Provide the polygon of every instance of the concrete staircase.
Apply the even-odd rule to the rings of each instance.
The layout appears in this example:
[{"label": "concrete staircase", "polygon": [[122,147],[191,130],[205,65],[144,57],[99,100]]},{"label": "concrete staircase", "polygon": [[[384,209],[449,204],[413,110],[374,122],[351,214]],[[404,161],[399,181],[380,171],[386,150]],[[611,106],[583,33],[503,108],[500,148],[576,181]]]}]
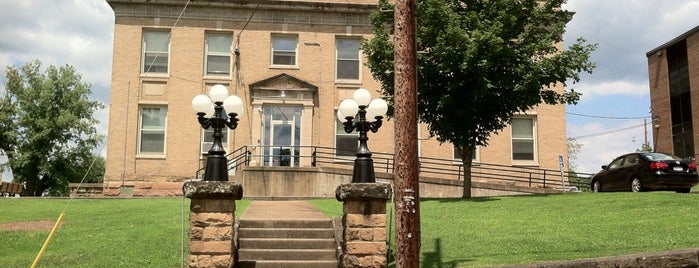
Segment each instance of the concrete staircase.
[{"label": "concrete staircase", "polygon": [[239,249],[238,253],[239,267],[246,268],[250,267],[261,268],[271,267],[300,268],[337,268],[336,246],[332,220],[327,218],[323,219],[314,218],[298,219],[283,218],[279,219],[263,219],[242,217],[239,221],[238,237]]}]

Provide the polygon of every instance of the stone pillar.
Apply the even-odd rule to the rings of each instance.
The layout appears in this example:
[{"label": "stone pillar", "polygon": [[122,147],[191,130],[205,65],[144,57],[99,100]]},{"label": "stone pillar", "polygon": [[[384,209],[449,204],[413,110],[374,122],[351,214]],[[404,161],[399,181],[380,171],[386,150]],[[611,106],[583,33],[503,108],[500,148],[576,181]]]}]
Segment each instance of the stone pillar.
[{"label": "stone pillar", "polygon": [[386,210],[386,202],[392,195],[390,184],[378,183],[351,183],[340,185],[336,190],[336,199],[343,202],[342,235],[342,252],[339,261],[341,267],[387,267],[387,248],[386,225],[387,221]]},{"label": "stone pillar", "polygon": [[222,181],[196,181],[194,182],[186,182],[183,187],[184,196],[191,199],[190,209],[189,250],[188,266],[192,268],[215,267],[235,267],[237,252],[234,242],[235,200],[241,200],[243,193],[242,186],[234,182]]}]

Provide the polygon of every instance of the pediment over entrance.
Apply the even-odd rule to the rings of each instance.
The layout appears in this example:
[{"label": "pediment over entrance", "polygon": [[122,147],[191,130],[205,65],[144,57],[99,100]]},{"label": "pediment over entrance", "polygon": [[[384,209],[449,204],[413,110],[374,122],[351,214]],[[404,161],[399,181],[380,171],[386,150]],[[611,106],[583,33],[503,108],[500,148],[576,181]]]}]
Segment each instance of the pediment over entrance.
[{"label": "pediment over entrance", "polygon": [[258,145],[252,151],[252,155],[257,155],[253,161],[262,166],[310,166],[310,158],[299,158],[298,155],[310,154],[313,134],[313,123],[318,87],[288,74],[284,73],[252,83],[248,86],[252,97],[251,108],[251,133],[252,141]]},{"label": "pediment over entrance", "polygon": [[312,100],[315,93],[318,89],[318,87],[307,82],[285,73],[284,73],[252,83],[249,87],[253,98],[258,100],[261,99],[276,99],[299,100]]}]

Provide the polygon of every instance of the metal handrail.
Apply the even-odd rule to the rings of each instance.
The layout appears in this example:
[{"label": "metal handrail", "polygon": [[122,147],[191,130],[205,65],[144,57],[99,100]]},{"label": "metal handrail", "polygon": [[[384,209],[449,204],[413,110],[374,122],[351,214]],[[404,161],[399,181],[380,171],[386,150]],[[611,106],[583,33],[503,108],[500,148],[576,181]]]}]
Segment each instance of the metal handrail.
[{"label": "metal handrail", "polygon": [[[512,166],[479,162],[473,162],[471,169],[471,179],[475,181],[508,184],[542,188],[561,189],[572,187],[576,187],[581,190],[589,188],[591,173],[562,172],[558,170],[523,166]],[[299,166],[302,158],[310,158],[310,167],[338,167],[352,169],[355,152],[330,147],[318,146],[285,146],[284,148],[292,147],[295,154],[271,154],[271,149],[267,155],[263,153],[253,154],[253,148],[257,149],[277,146],[245,145],[227,154],[229,170],[233,170],[234,174],[240,166],[248,166],[253,159],[262,159],[268,157],[289,157],[289,166]],[[419,176],[458,180],[463,180],[465,175],[463,164],[459,160],[425,157],[419,157]],[[394,154],[373,151],[372,156],[376,172],[394,173]],[[203,178],[204,167],[195,172],[196,178]],[[300,152],[310,152],[305,155]]]}]

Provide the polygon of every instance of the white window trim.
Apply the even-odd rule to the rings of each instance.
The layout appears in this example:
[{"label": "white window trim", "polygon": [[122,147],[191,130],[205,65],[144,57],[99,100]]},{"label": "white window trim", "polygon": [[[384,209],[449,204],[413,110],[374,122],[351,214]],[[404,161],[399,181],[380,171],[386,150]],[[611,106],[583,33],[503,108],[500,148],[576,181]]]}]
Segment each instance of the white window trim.
[{"label": "white window trim", "polygon": [[[357,83],[362,81],[362,65],[363,67],[362,56],[361,43],[362,39],[359,37],[349,38],[351,37],[336,37],[335,42],[335,57],[334,61],[335,69],[335,83]],[[339,55],[338,50],[337,41],[342,39],[343,40],[355,40],[360,42],[360,47],[358,51],[358,57],[357,61],[359,70],[358,71],[358,78],[356,79],[338,78],[338,57]]]},{"label": "white window trim", "polygon": [[[137,158],[165,158],[167,151],[167,137],[168,115],[168,105],[164,104],[139,104],[138,116],[137,145],[136,149],[137,153]],[[143,108],[166,108],[165,119],[165,123],[163,127],[163,152],[157,152],[153,153],[147,152],[141,152],[142,123],[142,112]]]},{"label": "white window trim", "polygon": [[[473,164],[478,163],[480,163],[480,147],[482,146],[476,146],[475,151],[474,157],[472,161]],[[452,156],[454,164],[462,165],[462,161],[460,158],[456,158],[456,157],[453,152],[455,149],[455,147],[452,143]]]},{"label": "white window trim", "polygon": [[[287,69],[299,69],[298,65],[299,57],[299,52],[298,54],[299,46],[299,35],[295,34],[290,34],[272,33],[270,40],[270,68]],[[294,65],[278,64],[274,64],[274,39],[277,37],[288,37],[286,38],[292,37],[296,39],[296,45],[294,51]],[[286,51],[289,52],[291,51]]]},{"label": "white window trim", "polygon": [[[336,151],[334,154],[334,162],[348,162],[353,161],[356,157],[355,155],[347,156],[341,155],[337,155]],[[340,123],[336,116],[334,116],[335,127],[335,131],[333,141],[336,150],[337,148],[338,127],[340,127],[341,121]],[[350,136],[354,136],[357,141],[357,149],[359,145],[359,133],[348,133],[344,132],[344,127],[343,127],[341,135],[349,137]],[[337,114],[337,109],[338,108],[334,109],[335,115]]]},{"label": "white window trim", "polygon": [[[169,77],[169,73],[171,69],[170,61],[172,57],[171,52],[171,48],[172,38],[170,29],[161,29],[143,28],[141,35],[141,63],[140,69],[141,77]],[[167,51],[168,57],[167,68],[167,72],[162,73],[160,72],[146,72],[145,66],[146,56],[146,40],[145,36],[147,32],[168,32],[168,40]]]},{"label": "white window trim", "polygon": [[[204,68],[203,72],[205,79],[206,77],[221,78],[230,78],[232,74],[233,70],[232,57],[230,52],[226,54],[227,53],[217,53],[209,54],[208,37],[210,35],[231,35],[231,41],[233,40],[234,32],[205,32],[205,38],[204,43],[205,41],[204,56]],[[208,74],[208,55],[219,56],[229,56],[229,67],[228,74]]]},{"label": "white window trim", "polygon": [[513,129],[510,124],[510,157],[513,165],[518,166],[526,166],[539,165],[538,158],[538,121],[536,115],[532,115],[528,116],[516,116],[512,119],[531,119],[532,121],[533,158],[533,160],[515,160],[513,157],[514,149],[513,144],[513,140],[514,140],[512,131]]},{"label": "white window trim", "polygon": [[[200,146],[201,144],[201,149],[200,151],[201,155],[208,155],[208,151],[212,148],[213,142],[205,142],[204,140],[206,136],[206,130],[202,128],[201,131],[201,139]],[[225,139],[226,140],[222,140],[222,145],[224,149],[228,152],[229,152],[228,143],[230,137],[230,133],[228,132],[228,128],[225,128],[221,131],[226,134]]]}]

